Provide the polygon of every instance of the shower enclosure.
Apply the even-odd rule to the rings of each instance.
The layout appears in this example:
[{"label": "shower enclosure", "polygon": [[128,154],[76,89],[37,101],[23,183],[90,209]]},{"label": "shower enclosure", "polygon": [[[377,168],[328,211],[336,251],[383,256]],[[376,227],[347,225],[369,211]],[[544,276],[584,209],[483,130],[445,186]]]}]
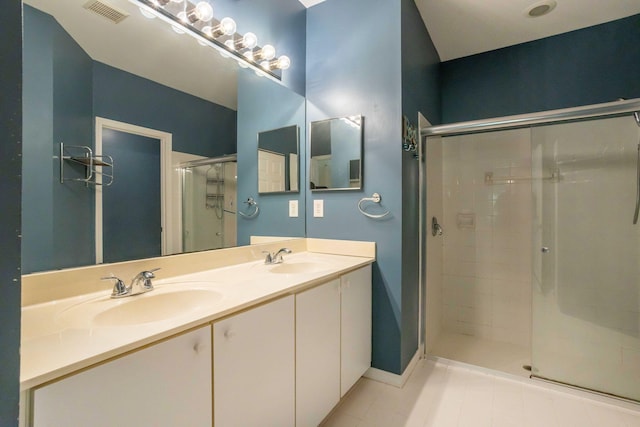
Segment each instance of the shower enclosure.
[{"label": "shower enclosure", "polygon": [[181,164],[182,190],[182,235],[183,251],[188,252],[223,248],[236,246],[236,219],[237,165],[235,156],[224,156],[224,157],[204,159]]},{"label": "shower enclosure", "polygon": [[[634,111],[640,110],[640,100],[635,100],[538,114],[426,128],[426,219],[426,299],[426,350],[429,354],[513,373],[539,378],[640,401],[640,224],[636,224],[640,197],[640,117]],[[431,233],[432,220],[442,228],[442,235]]]}]

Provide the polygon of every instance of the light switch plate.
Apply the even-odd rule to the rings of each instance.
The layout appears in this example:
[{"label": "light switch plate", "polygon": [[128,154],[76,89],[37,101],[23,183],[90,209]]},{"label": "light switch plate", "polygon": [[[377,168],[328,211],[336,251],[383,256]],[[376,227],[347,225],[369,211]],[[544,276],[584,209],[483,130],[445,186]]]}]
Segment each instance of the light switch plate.
[{"label": "light switch plate", "polygon": [[298,217],[298,200],[289,200],[289,217]]},{"label": "light switch plate", "polygon": [[322,199],[316,199],[315,201],[314,199],[313,212],[313,216],[316,217],[324,217],[324,204]]}]

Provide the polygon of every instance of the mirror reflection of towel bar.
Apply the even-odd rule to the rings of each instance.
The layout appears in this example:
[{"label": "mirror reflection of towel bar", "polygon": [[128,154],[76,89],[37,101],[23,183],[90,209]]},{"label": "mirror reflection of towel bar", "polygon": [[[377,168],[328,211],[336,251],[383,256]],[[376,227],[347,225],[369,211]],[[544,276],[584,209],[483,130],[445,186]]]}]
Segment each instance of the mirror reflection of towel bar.
[{"label": "mirror reflection of towel bar", "polygon": [[390,214],[390,210],[382,214],[372,214],[365,212],[362,206],[363,202],[369,201],[375,203],[381,203],[381,196],[377,193],[373,193],[372,197],[360,199],[357,206],[359,211],[364,215],[370,218],[377,219],[383,218]]}]

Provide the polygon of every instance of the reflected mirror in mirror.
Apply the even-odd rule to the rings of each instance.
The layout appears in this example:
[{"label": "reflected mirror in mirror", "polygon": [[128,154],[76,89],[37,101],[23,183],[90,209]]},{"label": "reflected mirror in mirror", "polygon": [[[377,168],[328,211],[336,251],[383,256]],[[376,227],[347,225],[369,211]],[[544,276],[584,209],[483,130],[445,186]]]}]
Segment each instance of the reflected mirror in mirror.
[{"label": "reflected mirror in mirror", "polygon": [[325,190],[349,190],[362,188],[362,151],[364,119],[361,115],[344,117],[312,122],[310,124],[310,157],[309,186],[312,191]]},{"label": "reflected mirror in mirror", "polygon": [[[87,0],[26,0],[24,6],[23,94],[24,118],[23,149],[23,207],[22,272],[27,273],[155,256],[209,248],[197,242],[184,242],[186,224],[182,222],[180,164],[193,160],[217,158],[237,152],[238,106],[238,67],[235,61],[221,56],[211,47],[199,45],[194,38],[176,32],[162,20],[145,18],[136,5],[127,0],[106,0],[107,5],[122,12],[125,17],[118,24],[84,7]],[[161,186],[160,214],[145,204],[106,199],[98,211],[98,195],[108,188],[76,181],[60,183],[60,144],[86,147],[99,154],[109,154],[97,148],[98,118],[167,134],[171,143],[168,155],[161,158],[159,166],[165,175],[154,183]],[[157,232],[162,234],[162,252],[128,255],[118,250],[118,258],[103,257],[99,248],[105,236],[124,235],[124,241],[133,248],[141,242],[152,241],[151,237],[132,238],[118,229],[118,224],[128,223],[135,215],[146,223],[146,214],[163,218],[161,227],[154,226],[153,246],[157,247]],[[144,174],[151,162],[128,162],[114,158],[115,181],[124,179],[124,171]],[[228,13],[238,20],[238,25],[246,21],[234,14],[237,8],[240,15],[251,16],[251,0],[238,5],[234,0],[217,4],[219,13]],[[237,231],[228,228],[234,221],[224,222],[223,233],[210,247],[229,247],[237,242]],[[105,203],[122,217],[112,221],[116,228],[109,232],[98,225]],[[85,172],[84,166],[63,161],[65,177],[83,177]],[[195,220],[189,230],[189,236],[205,233]],[[264,27],[254,30],[260,35],[271,31],[270,23],[261,21]],[[193,202],[205,209],[208,202],[205,195]],[[225,203],[233,202],[232,215],[236,214],[236,197],[228,197]],[[215,203],[209,203],[211,213],[220,212]]]},{"label": "reflected mirror in mirror", "polygon": [[258,190],[260,194],[270,193],[293,192],[299,192],[299,129],[297,124],[268,131],[258,133]]}]

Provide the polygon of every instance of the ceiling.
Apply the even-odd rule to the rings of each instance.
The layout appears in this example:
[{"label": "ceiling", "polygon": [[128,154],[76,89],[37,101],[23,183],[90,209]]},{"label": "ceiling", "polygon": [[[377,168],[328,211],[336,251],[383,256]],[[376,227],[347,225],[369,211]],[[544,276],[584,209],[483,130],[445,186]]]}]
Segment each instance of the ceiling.
[{"label": "ceiling", "polygon": [[[158,19],[150,20],[143,17],[136,6],[127,0],[102,0],[130,14],[126,19],[116,24],[83,8],[87,0],[25,0],[25,2],[52,15],[93,59],[232,109],[237,109],[237,65],[235,61],[223,58],[210,48],[199,46],[192,37],[179,36]],[[527,8],[541,0],[415,0],[442,61],[449,60],[582,28],[640,13],[640,0],[557,0],[557,6],[550,14],[537,18],[531,18],[526,15]],[[308,8],[325,0],[298,0]]]},{"label": "ceiling", "polygon": [[92,59],[146,78],[164,85],[233,109],[237,109],[237,62],[229,58],[224,58],[211,48],[199,45],[193,37],[176,34],[170,26],[158,19],[148,19],[143,17],[137,6],[127,0],[103,0],[109,5],[129,14],[127,18],[116,24],[103,17],[87,10],[83,6],[88,0],[25,0],[25,3],[54,16],[56,19]]},{"label": "ceiling", "polygon": [[[417,6],[442,61],[446,61],[567,32],[611,21],[640,13],[640,0],[556,0],[557,5],[553,11],[547,15],[536,18],[528,17],[527,12],[531,6],[544,2],[539,0],[415,0]],[[298,0],[308,8],[325,0]]]}]

